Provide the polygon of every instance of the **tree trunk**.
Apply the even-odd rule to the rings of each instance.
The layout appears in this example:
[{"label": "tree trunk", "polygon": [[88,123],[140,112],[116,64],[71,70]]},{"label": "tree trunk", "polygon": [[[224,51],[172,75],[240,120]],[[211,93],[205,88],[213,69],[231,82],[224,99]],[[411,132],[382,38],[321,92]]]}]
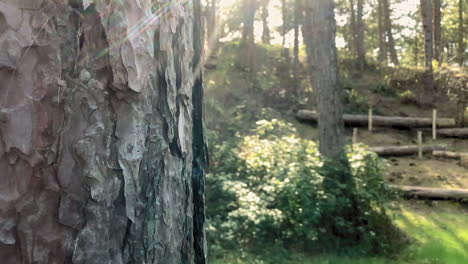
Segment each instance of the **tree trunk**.
[{"label": "tree trunk", "polygon": [[255,42],[254,27],[255,15],[257,7],[257,0],[244,0],[244,19],[242,37],[243,48],[242,51],[241,58],[244,58],[244,65],[248,70],[251,74],[251,77],[253,77],[255,73]]},{"label": "tree trunk", "polygon": [[220,30],[219,30],[221,27],[217,25],[218,21],[217,20],[217,0],[211,0],[211,5],[208,6],[206,11],[207,15],[206,26],[208,32],[207,33],[207,37],[208,49],[210,54],[215,54],[217,50],[219,42],[220,34]]},{"label": "tree trunk", "polygon": [[312,1],[311,11],[312,33],[311,47],[312,51],[311,65],[312,69],[312,85],[317,94],[317,104],[319,111],[318,120],[319,126],[320,152],[326,157],[333,158],[342,153],[345,145],[343,133],[343,121],[342,88],[338,78],[337,53],[335,42],[336,26],[334,16],[334,1],[330,0],[323,0],[321,1]]},{"label": "tree trunk", "polygon": [[356,60],[358,56],[357,54],[358,52],[358,41],[357,30],[358,32],[356,17],[355,7],[354,0],[349,0],[350,8],[350,21],[349,26],[350,24],[351,40],[351,48],[350,48],[352,56],[353,59]]},{"label": "tree trunk", "polygon": [[296,100],[299,98],[300,84],[300,77],[299,75],[300,71],[299,50],[299,39],[300,9],[300,5],[299,0],[294,0],[294,49],[293,54],[294,52],[293,70],[294,84],[293,83],[294,89],[293,94]]},{"label": "tree trunk", "polygon": [[4,18],[7,31],[1,32],[0,46],[9,48],[0,49],[0,158],[0,258],[3,263],[71,264],[136,263],[205,263],[205,252],[203,193],[204,141],[201,103],[202,81],[200,56],[202,42],[199,0],[185,4],[174,2],[169,15],[152,12],[156,6],[150,0],[126,1],[49,1],[22,0],[0,4],[0,17]]},{"label": "tree trunk", "polygon": [[464,35],[464,30],[463,11],[463,0],[459,0],[458,3],[458,55],[457,53],[458,61],[460,67],[463,67],[464,61],[465,52]]},{"label": "tree trunk", "polygon": [[382,0],[383,5],[384,17],[384,22],[385,30],[387,37],[387,46],[390,53],[391,62],[395,65],[399,65],[399,62],[395,47],[395,44],[392,32],[392,26],[390,13],[391,15],[389,0]]},{"label": "tree trunk", "polygon": [[362,72],[363,71],[366,63],[365,56],[364,34],[364,29],[365,27],[363,19],[363,0],[357,0],[357,48],[358,62],[359,68]]},{"label": "tree trunk", "polygon": [[419,45],[419,30],[418,30],[420,25],[419,16],[417,16],[416,21],[415,27],[414,42],[414,63],[416,67],[419,65],[419,53],[420,49]]},{"label": "tree trunk", "polygon": [[378,59],[381,63],[386,64],[387,64],[388,54],[387,56],[386,39],[386,34],[384,28],[384,24],[383,13],[384,15],[383,6],[383,0],[378,0],[378,8],[377,12],[378,20],[379,43],[379,50]]},{"label": "tree trunk", "polygon": [[434,91],[434,80],[432,63],[433,55],[433,34],[432,11],[432,1],[420,0],[422,20],[425,42],[425,84],[426,88],[430,91]]},{"label": "tree trunk", "polygon": [[281,7],[282,17],[283,23],[281,29],[282,41],[282,45],[284,48],[286,43],[287,25],[287,6],[286,0],[281,0]]},{"label": "tree trunk", "polygon": [[433,55],[434,59],[438,62],[439,66],[442,62],[441,54],[442,50],[442,45],[441,24],[441,0],[433,0],[434,5],[433,8],[433,42],[434,40]]},{"label": "tree trunk", "polygon": [[262,38],[262,42],[265,44],[270,44],[270,39],[271,39],[270,35],[270,31],[268,23],[269,12],[268,8],[269,4],[269,0],[262,0],[262,12],[261,14],[263,27]]}]

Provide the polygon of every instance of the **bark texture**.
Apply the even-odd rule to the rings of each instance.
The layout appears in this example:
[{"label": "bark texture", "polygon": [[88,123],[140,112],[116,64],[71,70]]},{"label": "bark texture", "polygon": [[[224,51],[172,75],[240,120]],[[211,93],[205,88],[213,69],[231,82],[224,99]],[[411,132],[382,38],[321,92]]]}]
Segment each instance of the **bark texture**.
[{"label": "bark texture", "polygon": [[320,151],[325,157],[335,158],[342,153],[345,143],[343,133],[344,128],[343,117],[342,92],[342,87],[339,81],[337,62],[337,53],[335,43],[336,26],[334,15],[334,1],[330,0],[325,0],[321,1],[311,1],[311,18],[312,25],[310,28],[312,31],[310,44],[311,60],[312,85],[317,94],[317,105],[320,112],[318,116],[319,129]]},{"label": "bark texture", "polygon": [[201,75],[197,73],[194,49],[201,38],[196,38],[200,16],[193,8],[199,8],[199,2],[154,2],[149,0],[131,1],[103,1],[5,0],[0,3],[1,26],[5,29],[0,32],[0,181],[0,258],[3,263],[72,264],[167,263],[204,263],[204,247],[202,190],[203,162],[196,163],[202,171],[196,175],[194,163],[204,153],[192,150],[203,142],[203,129],[200,125],[201,106],[195,97],[201,88]]}]

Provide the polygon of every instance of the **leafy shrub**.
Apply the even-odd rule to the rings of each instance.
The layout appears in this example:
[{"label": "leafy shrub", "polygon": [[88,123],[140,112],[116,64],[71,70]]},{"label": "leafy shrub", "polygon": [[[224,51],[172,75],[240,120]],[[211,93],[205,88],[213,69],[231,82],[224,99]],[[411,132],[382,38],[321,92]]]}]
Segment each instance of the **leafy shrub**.
[{"label": "leafy shrub", "polygon": [[386,96],[395,96],[396,94],[396,93],[392,88],[387,82],[383,82],[373,87],[372,91],[377,94],[383,95]]},{"label": "leafy shrub", "polygon": [[352,88],[350,89],[346,89],[345,106],[345,111],[346,113],[355,114],[359,114],[366,113],[368,109],[368,103],[365,97],[359,94],[357,90]]},{"label": "leafy shrub", "polygon": [[[380,253],[389,251],[391,242],[397,232],[392,235],[382,229],[395,231],[385,213],[385,205],[389,192],[383,183],[382,174],[382,164],[376,155],[368,151],[364,145],[356,145],[346,151],[350,166],[346,168],[339,166],[334,162],[326,164],[318,151],[317,145],[313,141],[296,138],[293,126],[277,120],[267,121],[257,121],[257,126],[248,137],[238,138],[236,147],[228,143],[220,144],[213,153],[213,159],[220,161],[213,169],[208,178],[208,194],[209,238],[213,247],[244,248],[264,248],[264,245],[326,250],[341,247],[352,248],[357,243],[363,253]],[[348,188],[337,182],[338,187],[330,191],[324,184],[326,179],[336,179],[335,175],[348,173],[353,180],[352,193],[342,192]],[[343,210],[354,209],[352,218],[343,217]],[[343,232],[333,233],[337,228],[353,235],[353,237],[339,237]]]},{"label": "leafy shrub", "polygon": [[398,94],[398,96],[403,104],[413,104],[417,103],[417,100],[415,95],[411,90],[407,90]]}]

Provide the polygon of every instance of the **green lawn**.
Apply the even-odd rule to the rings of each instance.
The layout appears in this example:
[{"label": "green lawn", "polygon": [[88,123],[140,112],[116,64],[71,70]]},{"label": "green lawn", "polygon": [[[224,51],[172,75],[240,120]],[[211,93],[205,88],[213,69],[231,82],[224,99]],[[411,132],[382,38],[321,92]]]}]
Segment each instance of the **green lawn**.
[{"label": "green lawn", "polygon": [[373,258],[352,258],[328,256],[314,257],[303,254],[273,254],[266,256],[255,256],[243,253],[229,252],[224,257],[217,259],[212,259],[210,263],[219,264],[267,264],[274,263],[297,264],[386,264],[394,263],[411,264],[463,264],[468,263],[468,207],[448,202],[435,202],[429,203],[417,201],[403,202],[401,210],[395,213],[395,222],[400,227],[412,238],[412,243],[407,250],[404,251],[398,259]]}]

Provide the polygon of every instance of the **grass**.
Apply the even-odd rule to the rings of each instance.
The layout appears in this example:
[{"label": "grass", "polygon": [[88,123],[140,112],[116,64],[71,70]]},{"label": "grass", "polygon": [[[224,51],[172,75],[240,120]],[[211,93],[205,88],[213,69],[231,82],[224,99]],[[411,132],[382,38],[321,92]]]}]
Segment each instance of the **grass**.
[{"label": "grass", "polygon": [[272,250],[272,254],[256,255],[248,254],[244,252],[227,252],[224,256],[217,259],[212,259],[210,263],[219,264],[271,264],[275,263],[288,264],[388,264],[392,263],[411,264],[461,264],[468,263],[468,208],[465,206],[448,202],[432,202],[428,203],[419,201],[406,201],[401,204],[401,210],[396,211],[395,216],[395,222],[401,228],[411,237],[412,242],[408,249],[403,252],[397,259],[377,258],[366,257],[358,258],[331,256],[309,256],[305,254],[295,253],[289,253],[279,250],[278,251]]}]

